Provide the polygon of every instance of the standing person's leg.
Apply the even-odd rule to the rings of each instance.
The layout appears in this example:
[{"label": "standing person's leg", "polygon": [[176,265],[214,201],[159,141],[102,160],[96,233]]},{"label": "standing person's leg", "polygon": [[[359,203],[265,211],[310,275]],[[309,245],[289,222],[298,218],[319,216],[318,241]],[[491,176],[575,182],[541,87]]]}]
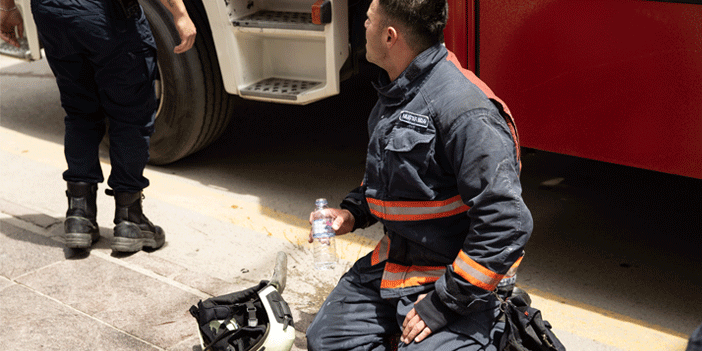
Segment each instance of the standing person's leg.
[{"label": "standing person's leg", "polygon": [[154,125],[157,103],[154,84],[156,75],[156,46],[148,23],[143,13],[135,18],[126,18],[113,6],[108,5],[114,2],[97,1],[103,6],[108,20],[104,35],[91,38],[93,50],[90,58],[95,70],[95,77],[98,87],[100,103],[103,111],[109,120],[110,158],[112,170],[107,183],[116,192],[136,193],[149,186],[149,180],[142,175],[149,158],[149,150],[150,138],[154,131]]},{"label": "standing person's leg", "polygon": [[110,2],[104,2],[109,28],[106,28],[107,38],[94,38],[92,61],[96,74],[95,78],[98,85],[101,106],[109,121],[110,157],[112,168],[108,184],[114,191],[116,208],[114,221],[115,226],[112,250],[122,252],[136,252],[145,247],[156,249],[165,243],[165,235],[162,229],[149,221],[142,211],[142,190],[149,185],[148,179],[144,177],[143,172],[149,158],[149,142],[154,130],[154,120],[157,106],[154,84],[156,72],[156,47],[147,21],[142,12],[136,18],[124,18],[115,6],[109,6]]},{"label": "standing person's leg", "polygon": [[396,319],[395,306],[391,301],[380,298],[379,289],[383,265],[371,267],[367,256],[358,261],[340,280],[335,288],[326,299],[307,331],[307,338],[308,350],[314,351],[369,350],[390,350],[387,346],[388,336],[395,335],[400,332]]},{"label": "standing person's leg", "polygon": [[63,2],[51,0],[36,0],[31,3],[40,38],[44,46],[47,60],[56,78],[60,93],[62,106],[66,112],[64,151],[68,168],[62,175],[67,182],[68,208],[64,225],[66,244],[69,248],[86,248],[99,239],[99,228],[96,221],[96,200],[97,184],[104,180],[98,157],[99,145],[105,133],[105,121],[100,109],[93,69],[80,47],[75,45],[84,27],[75,23],[75,9]]}]

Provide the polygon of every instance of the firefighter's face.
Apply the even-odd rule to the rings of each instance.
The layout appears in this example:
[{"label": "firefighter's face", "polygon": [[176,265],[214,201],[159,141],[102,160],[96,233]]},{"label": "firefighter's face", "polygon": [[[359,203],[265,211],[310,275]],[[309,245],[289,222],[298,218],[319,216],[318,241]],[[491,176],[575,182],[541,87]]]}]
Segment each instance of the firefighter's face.
[{"label": "firefighter's face", "polygon": [[382,64],[384,60],[388,55],[387,48],[384,44],[387,37],[387,22],[384,20],[382,11],[379,7],[378,0],[373,0],[367,12],[367,18],[365,22],[366,36],[366,59],[370,62],[375,64],[383,68]]}]

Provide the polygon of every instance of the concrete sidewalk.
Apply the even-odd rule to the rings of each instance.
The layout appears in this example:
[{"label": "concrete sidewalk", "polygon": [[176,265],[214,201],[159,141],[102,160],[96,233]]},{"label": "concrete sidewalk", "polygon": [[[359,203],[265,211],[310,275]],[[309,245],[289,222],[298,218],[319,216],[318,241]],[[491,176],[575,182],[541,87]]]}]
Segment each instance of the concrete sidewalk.
[{"label": "concrete sidewalk", "polygon": [[[65,185],[60,175],[65,167],[61,145],[22,134],[0,127],[0,300],[0,350],[200,350],[195,320],[187,310],[199,300],[248,288],[271,276],[277,251],[288,253],[288,280],[283,296],[293,311],[296,333],[293,351],[306,350],[305,331],[327,294],[352,261],[372,248],[368,242],[348,235],[340,238],[339,251],[343,259],[334,271],[316,271],[311,268],[312,258],[306,238],[310,226],[305,220],[280,213],[256,203],[257,199],[170,174],[163,168],[148,167],[146,174],[153,184],[145,190],[144,211],[153,222],[164,227],[167,237],[165,246],[154,252],[141,251],[130,255],[114,255],[110,248],[114,208],[113,199],[105,195],[101,186],[98,193],[98,220],[102,238],[88,251],[65,250],[63,239],[63,222],[66,205]],[[545,312],[556,333],[569,350],[607,351],[628,350],[685,350],[686,339],[579,307],[577,302],[541,293],[527,286],[536,306]],[[103,170],[108,174],[110,165],[102,163]]]},{"label": "concrete sidewalk", "polygon": [[[179,173],[172,167],[148,167],[145,173],[152,183],[145,191],[144,212],[166,231],[166,246],[154,252],[140,252],[130,255],[112,255],[110,248],[114,200],[104,194],[104,183],[98,190],[98,222],[101,227],[101,240],[88,252],[65,251],[62,236],[66,206],[65,183],[60,177],[66,166],[63,153],[63,116],[54,79],[45,60],[26,64],[0,57],[0,326],[0,350],[141,350],[199,350],[195,321],[186,311],[201,299],[247,288],[270,277],[277,251],[288,253],[288,285],[283,295],[293,312],[297,337],[293,350],[306,350],[304,331],[340,275],[359,257],[371,250],[383,233],[380,225],[367,229],[360,235],[352,233],[339,237],[338,252],[344,260],[334,272],[313,271],[310,247],[306,240],[309,229],[305,209],[318,194],[340,197],[357,184],[355,176],[347,186],[323,182],[311,189],[305,172],[289,182],[286,174],[260,177],[278,168],[261,166],[246,159],[239,168],[222,168],[227,182],[206,177],[213,167],[181,165]],[[520,285],[525,288],[568,350],[607,351],[685,350],[687,329],[664,321],[678,319],[689,322],[689,333],[699,324],[694,303],[700,280],[690,279],[689,272],[661,275],[644,267],[622,270],[615,256],[597,262],[578,254],[571,261],[551,258],[551,251],[565,253],[547,240],[536,242],[532,236],[534,248],[520,270]],[[627,230],[619,226],[606,224],[611,218],[579,214],[585,206],[573,206],[580,198],[566,192],[534,192],[536,177],[532,177],[532,208],[542,228],[565,222],[564,232],[583,232],[582,237],[606,236],[609,230]],[[673,287],[686,312],[664,297],[668,286],[647,284],[646,279],[661,276]],[[567,276],[573,288],[555,295],[548,292],[561,282],[559,276]],[[275,167],[288,167],[291,174],[303,167],[288,161]],[[347,172],[356,169],[332,163],[334,172]],[[621,288],[631,282],[645,282],[630,291]],[[604,292],[592,287],[596,283],[607,286]],[[109,163],[102,162],[104,174],[109,174]],[[617,302],[631,308],[611,309]],[[593,227],[587,223],[591,217],[598,225]],[[208,162],[226,163],[228,158]],[[550,221],[563,215],[566,220]],[[576,246],[568,240],[566,248]],[[330,198],[330,204],[341,200]]]},{"label": "concrete sidewalk", "polygon": [[[128,255],[111,253],[110,244],[112,233],[113,200],[104,194],[104,185],[98,191],[98,222],[101,227],[101,239],[88,251],[66,249],[63,240],[63,214],[66,207],[65,184],[61,179],[61,146],[38,140],[35,150],[12,149],[12,134],[3,134],[3,148],[0,152],[0,180],[0,307],[0,350],[200,350],[195,320],[188,312],[190,307],[202,299],[248,288],[271,276],[277,251],[288,253],[288,286],[283,295],[293,310],[297,337],[293,350],[306,350],[304,332],[324,297],[348,265],[345,261],[334,271],[318,272],[311,270],[311,255],[308,247],[297,244],[297,240],[287,240],[236,224],[215,212],[217,190],[176,178],[148,171],[153,184],[161,183],[146,190],[145,212],[153,222],[164,227],[167,237],[165,247],[153,252],[142,251]],[[194,186],[200,195],[187,200],[181,191]],[[246,207],[249,199],[235,199],[229,209]],[[288,233],[297,237],[301,233]]]}]

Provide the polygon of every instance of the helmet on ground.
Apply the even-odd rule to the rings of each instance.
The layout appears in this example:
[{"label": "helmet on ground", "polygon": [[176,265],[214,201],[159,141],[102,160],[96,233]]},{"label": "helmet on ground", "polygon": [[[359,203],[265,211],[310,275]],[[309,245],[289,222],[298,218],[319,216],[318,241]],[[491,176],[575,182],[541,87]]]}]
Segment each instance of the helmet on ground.
[{"label": "helmet on ground", "polygon": [[198,333],[203,351],[290,351],[295,338],[295,332],[291,310],[274,285],[270,284],[266,281],[262,281],[256,286],[245,290],[207,299],[190,308],[190,312],[197,321],[198,327]]}]

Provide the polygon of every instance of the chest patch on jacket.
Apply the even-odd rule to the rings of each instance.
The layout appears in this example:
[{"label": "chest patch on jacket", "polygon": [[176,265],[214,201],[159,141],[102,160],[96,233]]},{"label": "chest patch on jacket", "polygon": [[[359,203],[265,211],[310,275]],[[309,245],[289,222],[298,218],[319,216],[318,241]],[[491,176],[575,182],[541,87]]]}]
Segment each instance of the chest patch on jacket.
[{"label": "chest patch on jacket", "polygon": [[426,128],[429,124],[429,117],[409,112],[403,111],[400,116],[400,121],[416,126]]}]

